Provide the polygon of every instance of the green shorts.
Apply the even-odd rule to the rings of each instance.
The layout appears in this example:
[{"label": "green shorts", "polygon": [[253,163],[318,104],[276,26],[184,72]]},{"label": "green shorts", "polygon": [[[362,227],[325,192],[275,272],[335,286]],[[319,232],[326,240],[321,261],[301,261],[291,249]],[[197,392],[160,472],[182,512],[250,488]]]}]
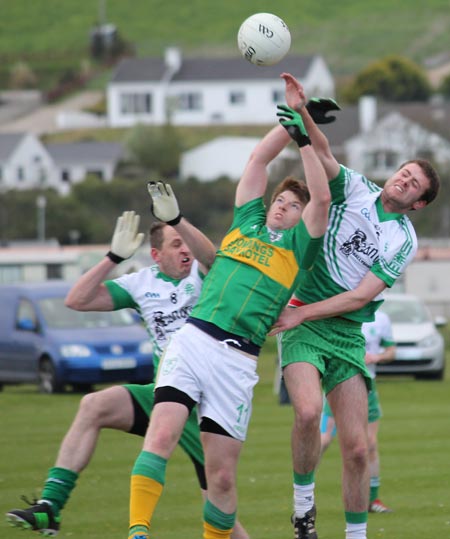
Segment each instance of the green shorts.
[{"label": "green shorts", "polygon": [[[194,462],[201,487],[206,489],[206,481],[204,477],[204,455],[202,445],[200,439],[200,431],[198,423],[196,407],[194,407],[187,421],[180,439],[178,443],[191,459]],[[141,436],[145,436],[154,402],[154,383],[145,385],[135,384],[126,384],[124,386],[130,393],[135,404],[135,422],[130,432]]]},{"label": "green shorts", "polygon": [[[368,394],[368,422],[373,423],[377,421],[382,417],[382,413],[377,390],[376,391],[375,380],[373,380],[373,386],[372,390]],[[325,398],[324,401],[324,405],[323,409],[322,416],[328,416],[333,417],[333,414],[328,402]]]},{"label": "green shorts", "polygon": [[305,362],[312,364],[317,368],[321,376],[323,389],[326,395],[338,384],[358,374],[363,375],[368,389],[372,389],[372,380],[364,362],[365,350],[365,339],[361,331],[361,323],[351,321],[340,317],[305,322],[294,328],[283,333],[281,339],[281,359],[283,368],[292,363]]}]

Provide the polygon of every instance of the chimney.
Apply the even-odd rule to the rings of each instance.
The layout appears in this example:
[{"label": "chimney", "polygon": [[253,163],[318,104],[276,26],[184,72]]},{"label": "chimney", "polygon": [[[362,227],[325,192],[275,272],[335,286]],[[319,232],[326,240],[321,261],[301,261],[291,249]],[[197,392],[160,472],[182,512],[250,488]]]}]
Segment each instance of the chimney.
[{"label": "chimney", "polygon": [[358,106],[359,120],[360,132],[365,133],[369,132],[374,126],[376,122],[377,118],[377,101],[375,96],[364,95],[366,96],[360,96]]},{"label": "chimney", "polygon": [[165,49],[164,58],[165,65],[168,71],[172,74],[176,73],[180,69],[182,64],[182,60],[181,49],[177,47],[169,47]]}]

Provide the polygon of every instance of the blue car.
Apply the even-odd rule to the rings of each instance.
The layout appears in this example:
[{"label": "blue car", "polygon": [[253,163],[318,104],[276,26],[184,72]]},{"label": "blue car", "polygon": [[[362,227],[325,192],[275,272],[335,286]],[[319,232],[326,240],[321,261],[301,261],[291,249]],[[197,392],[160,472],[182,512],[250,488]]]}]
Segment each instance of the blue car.
[{"label": "blue car", "polygon": [[44,393],[63,392],[68,384],[76,391],[89,392],[94,384],[126,382],[146,384],[153,379],[152,347],[147,332],[128,310],[108,312],[78,312],[65,307],[64,300],[71,285],[64,282],[50,281],[43,283],[24,283],[0,286],[0,390],[6,384],[18,384],[29,383],[38,384],[39,390]]}]

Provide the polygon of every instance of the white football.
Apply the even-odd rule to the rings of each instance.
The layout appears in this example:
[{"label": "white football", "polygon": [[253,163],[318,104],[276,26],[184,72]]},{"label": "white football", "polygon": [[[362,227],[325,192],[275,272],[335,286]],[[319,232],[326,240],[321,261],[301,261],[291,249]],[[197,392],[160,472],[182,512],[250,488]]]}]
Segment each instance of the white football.
[{"label": "white football", "polygon": [[245,59],[253,64],[260,66],[268,66],[273,65],[280,61],[288,53],[291,43],[291,37],[289,29],[283,20],[274,14],[266,13],[257,13],[247,18],[239,28],[237,41],[240,52]]}]

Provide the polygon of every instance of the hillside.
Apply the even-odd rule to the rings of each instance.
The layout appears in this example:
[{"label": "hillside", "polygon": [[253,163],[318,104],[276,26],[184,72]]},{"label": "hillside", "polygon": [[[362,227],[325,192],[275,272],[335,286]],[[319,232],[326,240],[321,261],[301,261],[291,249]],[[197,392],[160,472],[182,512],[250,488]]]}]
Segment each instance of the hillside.
[{"label": "hillside", "polygon": [[208,0],[179,1],[143,0],[35,0],[31,3],[27,0],[0,0],[2,16],[0,23],[0,56],[4,69],[19,58],[34,62],[63,65],[67,58],[76,63],[87,56],[90,28],[99,19],[116,25],[124,39],[134,43],[138,55],[160,55],[165,46],[180,45],[186,54],[209,54],[226,55],[237,54],[236,35],[240,23],[250,14],[260,11],[274,12],[285,20],[291,31],[293,40],[292,51],[300,54],[322,53],[337,76],[345,76],[361,69],[370,61],[392,53],[401,54],[421,64],[426,59],[450,50],[450,13],[448,0],[427,0],[427,2],[410,0],[346,0],[342,3],[331,0],[283,0],[274,7],[273,2],[257,0],[247,0],[243,2],[212,2]]}]

